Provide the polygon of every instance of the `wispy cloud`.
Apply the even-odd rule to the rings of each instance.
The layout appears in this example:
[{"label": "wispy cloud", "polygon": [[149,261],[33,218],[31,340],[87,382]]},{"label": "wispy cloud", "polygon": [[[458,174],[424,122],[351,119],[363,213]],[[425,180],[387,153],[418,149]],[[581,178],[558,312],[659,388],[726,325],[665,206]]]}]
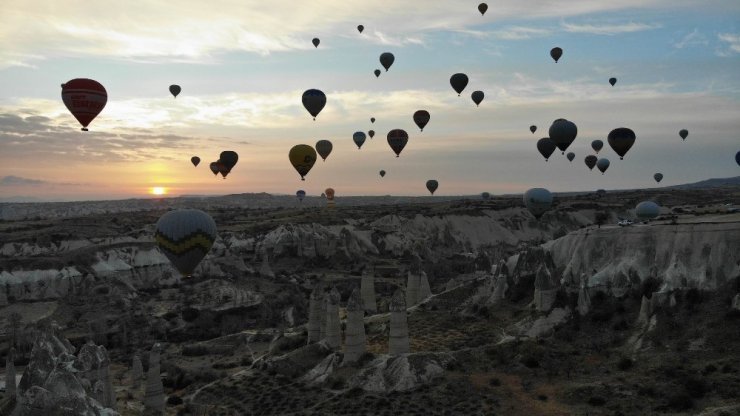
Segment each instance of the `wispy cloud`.
[{"label": "wispy cloud", "polygon": [[706,36],[701,33],[695,28],[693,31],[685,35],[678,41],[673,44],[674,48],[681,49],[688,47],[707,45],[709,42]]},{"label": "wispy cloud", "polygon": [[600,35],[615,35],[627,33],[631,33],[657,29],[663,26],[657,23],[638,23],[632,22],[620,24],[582,24],[563,22],[561,24],[562,29],[567,32],[576,33],[586,33]]},{"label": "wispy cloud", "polygon": [[506,40],[521,40],[546,36],[552,34],[552,30],[544,28],[513,26],[492,32],[493,36],[499,39]]},{"label": "wispy cloud", "polygon": [[740,53],[740,34],[728,33],[720,33],[717,38],[723,43],[722,47],[717,50],[717,55],[725,57]]},{"label": "wispy cloud", "polygon": [[0,179],[0,186],[31,186],[47,184],[50,183],[45,181],[39,180],[26,178],[14,176],[6,176],[1,178]]}]

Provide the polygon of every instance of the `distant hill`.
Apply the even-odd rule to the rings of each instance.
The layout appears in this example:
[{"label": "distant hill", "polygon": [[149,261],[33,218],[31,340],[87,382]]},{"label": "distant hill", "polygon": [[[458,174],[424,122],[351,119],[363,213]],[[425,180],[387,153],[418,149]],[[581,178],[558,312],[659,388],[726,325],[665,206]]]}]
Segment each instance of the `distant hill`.
[{"label": "distant hill", "polygon": [[670,186],[666,188],[683,189],[712,188],[721,187],[740,186],[740,175],[735,177],[725,178],[714,178],[701,181],[693,183],[678,185]]}]

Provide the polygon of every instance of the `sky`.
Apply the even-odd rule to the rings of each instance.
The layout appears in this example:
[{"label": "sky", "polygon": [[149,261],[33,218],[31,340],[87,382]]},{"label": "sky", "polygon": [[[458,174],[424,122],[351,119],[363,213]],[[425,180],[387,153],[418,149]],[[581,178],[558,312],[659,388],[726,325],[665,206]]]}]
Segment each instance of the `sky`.
[{"label": "sky", "polygon": [[[536,186],[563,191],[654,187],[653,173],[662,172],[662,186],[740,175],[734,156],[740,148],[740,3],[736,0],[562,0],[490,0],[484,16],[477,11],[478,1],[424,0],[204,1],[125,1],[27,0],[5,4],[0,19],[0,200],[81,200],[150,197],[153,187],[164,187],[169,195],[216,195],[257,192],[292,194],[299,189],[316,196],[328,186],[345,195],[425,195],[427,179],[439,180],[438,195],[519,193]],[[105,86],[108,104],[84,133],[62,102],[60,84],[75,78],[93,78]],[[623,161],[606,145],[599,155],[612,163],[604,175],[585,166],[583,158],[592,153],[590,143],[618,127],[631,127],[638,139]],[[547,137],[550,124],[561,117],[578,125],[578,136],[568,149],[577,155],[571,163],[558,150],[547,163],[535,148],[538,138]],[[321,139],[331,140],[335,148],[325,162],[319,160],[303,182],[288,161],[288,150],[296,144],[312,144]],[[214,177],[207,167],[224,150],[236,150],[240,160],[226,180]],[[301,94],[312,87],[326,92],[327,105],[314,121],[301,104]],[[411,138],[398,159],[385,141],[388,130],[404,128]],[[459,98],[448,83],[451,74],[465,72],[471,81]],[[412,114],[422,108],[432,115],[423,133],[413,123]],[[359,151],[351,139],[354,131],[377,132]],[[376,79],[382,52],[393,52],[396,62]],[[469,96],[474,89],[484,91],[485,99],[477,108]],[[548,55],[555,45],[565,50],[557,64]],[[169,84],[179,84],[183,90],[176,99],[168,91]],[[684,142],[677,134],[682,128],[691,132]],[[195,154],[203,161],[196,168],[189,161]],[[315,36],[322,41],[317,49],[310,42]],[[611,76],[619,79],[613,88],[607,81]]]}]

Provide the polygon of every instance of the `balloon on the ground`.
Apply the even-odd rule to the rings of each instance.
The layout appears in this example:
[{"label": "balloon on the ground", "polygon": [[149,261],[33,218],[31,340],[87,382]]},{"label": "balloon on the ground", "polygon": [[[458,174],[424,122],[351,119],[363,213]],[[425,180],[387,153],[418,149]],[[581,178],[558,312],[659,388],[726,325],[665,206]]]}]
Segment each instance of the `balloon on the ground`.
[{"label": "balloon on the ground", "polygon": [[598,154],[598,153],[603,147],[603,141],[599,140],[593,140],[591,144],[592,149]]},{"label": "balloon on the ground", "polygon": [[366,140],[366,136],[364,132],[358,131],[353,134],[353,139],[354,143],[358,146],[358,149],[360,149],[365,141]]},{"label": "balloon on the ground", "polygon": [[683,129],[679,131],[680,138],[681,137],[684,141],[687,138],[689,133],[688,130],[684,129]]},{"label": "balloon on the ground", "polygon": [[660,183],[663,178],[663,174],[661,173],[655,173],[653,177],[657,183]]},{"label": "balloon on the ground", "polygon": [[552,155],[556,148],[556,144],[549,138],[540,138],[536,144],[538,150],[544,158],[548,161],[549,157]]},{"label": "balloon on the ground", "polygon": [[423,128],[427,125],[430,120],[430,114],[428,111],[424,110],[417,110],[413,115],[413,120],[415,123],[420,129],[420,131],[423,131]]},{"label": "balloon on the ground", "polygon": [[290,162],[299,174],[302,180],[305,180],[305,175],[307,175],[316,161],[317,157],[317,153],[311,146],[304,144],[300,144],[292,147],[289,153],[289,158]]},{"label": "balloon on the ground", "polygon": [[388,70],[394,62],[395,58],[393,54],[389,52],[385,52],[380,55],[379,60],[382,66],[386,69],[386,73]]},{"label": "balloon on the ground", "polygon": [[305,198],[306,194],[307,193],[303,190],[298,190],[296,193],[297,198],[298,196],[299,201],[301,201]]},{"label": "balloon on the ground", "polygon": [[596,163],[596,167],[604,174],[607,169],[608,169],[610,165],[610,161],[609,160],[605,158],[600,158]]},{"label": "balloon on the ground", "polygon": [[484,98],[484,92],[482,91],[474,91],[471,95],[471,97],[473,101],[478,107]]},{"label": "balloon on the ground", "polygon": [[107,101],[107,92],[101,83],[91,79],[79,78],[73,79],[62,85],[62,90],[61,94],[63,102],[67,108],[82,126],[82,131],[88,131],[87,126],[96,118],[106,105]]},{"label": "balloon on the ground", "polygon": [[211,216],[202,211],[193,209],[184,209],[167,212],[156,222],[155,240],[159,248],[182,275],[186,277],[190,277],[197,266],[210,250],[217,237],[217,227]]},{"label": "balloon on the ground", "polygon": [[567,159],[571,162],[573,161],[575,157],[575,153],[571,152],[570,151],[567,155]]},{"label": "balloon on the ground", "polygon": [[608,136],[608,142],[612,149],[623,159],[624,156],[633,145],[636,139],[636,135],[631,129],[622,127],[611,131]]},{"label": "balloon on the ground", "polygon": [[406,131],[401,129],[395,129],[390,131],[387,135],[387,141],[389,145],[398,158],[408,141],[409,137]]},{"label": "balloon on the ground", "polygon": [[324,107],[326,103],[326,98],[325,94],[321,91],[317,89],[309,89],[304,92],[302,96],[302,102],[304,107],[312,116],[315,120],[316,116],[321,112]]},{"label": "balloon on the ground", "polygon": [[529,129],[530,129],[531,133],[534,134],[536,132],[537,128],[537,126],[533,125],[531,125]]},{"label": "balloon on the ground", "polygon": [[563,53],[563,50],[559,47],[555,47],[551,49],[550,54],[550,55],[555,62],[557,63],[558,61],[561,57]]},{"label": "balloon on the ground", "polygon": [[609,84],[610,82],[611,86],[614,86],[616,84],[617,80],[617,79],[613,77],[609,79]]},{"label": "balloon on the ground", "polygon": [[319,38],[313,38],[312,40],[312,44],[317,48],[319,46],[320,42]]},{"label": "balloon on the ground", "polygon": [[457,73],[452,75],[450,79],[450,83],[453,89],[460,95],[467,85],[469,80],[466,74],[462,73]]},{"label": "balloon on the ground", "polygon": [[177,85],[174,84],[169,86],[169,92],[176,98],[179,94],[181,91],[181,87],[178,85]]},{"label": "balloon on the ground", "polygon": [[478,11],[483,15],[485,14],[488,8],[488,5],[485,3],[480,3],[478,6]]},{"label": "balloon on the ground", "polygon": [[434,193],[438,187],[438,181],[434,180],[428,180],[426,183],[426,187],[433,196]]},{"label": "balloon on the ground", "polygon": [[655,203],[651,201],[643,201],[638,204],[635,209],[635,214],[639,219],[643,220],[647,220],[655,218],[660,214],[660,207]]},{"label": "balloon on the ground", "polygon": [[556,119],[549,128],[549,137],[563,153],[575,139],[577,135],[577,127],[573,122],[563,119]]},{"label": "balloon on the ground", "polygon": [[588,155],[590,156],[586,156],[584,161],[588,168],[591,170],[595,167],[598,159],[595,155]]},{"label": "balloon on the ground", "polygon": [[553,196],[547,189],[541,188],[532,188],[525,192],[523,196],[524,204],[533,216],[538,219],[551,208],[553,200]]},{"label": "balloon on the ground", "polygon": [[323,161],[325,161],[332,151],[333,147],[332,143],[328,140],[320,140],[318,141],[317,141],[315,149],[320,156],[321,156]]},{"label": "balloon on the ground", "polygon": [[380,170],[379,173],[380,176],[383,177],[385,176],[386,172],[385,170]]},{"label": "balloon on the ground", "polygon": [[197,167],[200,162],[200,158],[198,156],[195,156],[191,157],[191,163],[195,166]]}]

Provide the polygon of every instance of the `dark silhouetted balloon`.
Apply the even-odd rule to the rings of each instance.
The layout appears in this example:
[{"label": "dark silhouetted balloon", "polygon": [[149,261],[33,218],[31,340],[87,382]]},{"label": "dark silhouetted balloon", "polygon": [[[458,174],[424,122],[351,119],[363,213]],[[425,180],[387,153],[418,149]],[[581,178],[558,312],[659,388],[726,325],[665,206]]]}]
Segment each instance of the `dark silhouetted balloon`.
[{"label": "dark silhouetted balloon", "polygon": [[88,131],[87,127],[97,116],[103,109],[107,102],[107,93],[103,85],[92,79],[79,78],[73,79],[62,85],[62,90],[61,94],[63,102],[67,108],[82,126],[82,131]]},{"label": "dark silhouetted balloon", "polygon": [[575,153],[571,152],[570,151],[567,155],[567,159],[571,162],[573,161],[575,157]]},{"label": "dark silhouetted balloon", "polygon": [[593,140],[591,144],[592,149],[598,154],[598,153],[603,147],[603,141],[599,140]]},{"label": "dark silhouetted balloon", "polygon": [[430,120],[430,114],[428,111],[424,110],[417,110],[413,115],[413,120],[418,127],[419,127],[422,132],[423,128],[427,125]]},{"label": "dark silhouetted balloon", "polygon": [[484,98],[484,93],[481,91],[474,91],[471,95],[471,97],[473,101],[476,105],[477,106],[481,103]]},{"label": "dark silhouetted balloon", "polygon": [[335,196],[335,190],[332,188],[326,188],[324,193],[328,201],[329,200],[334,200]]},{"label": "dark silhouetted balloon", "polygon": [[364,28],[364,26],[362,25],[358,25],[357,28],[358,32],[361,33],[363,32]]},{"label": "dark silhouetted balloon", "polygon": [[596,163],[596,167],[604,174],[610,165],[610,164],[609,160],[605,158],[600,158]]},{"label": "dark silhouetted balloon", "polygon": [[195,166],[197,167],[200,162],[200,158],[196,156],[192,156],[194,157],[191,157],[191,163]]},{"label": "dark silhouetted balloon", "polygon": [[616,84],[617,80],[617,79],[613,77],[609,79],[609,84],[610,82],[611,86],[614,86]]},{"label": "dark silhouetted balloon", "polygon": [[289,158],[290,162],[299,174],[302,180],[305,180],[305,175],[307,175],[316,161],[317,152],[311,146],[304,144],[300,144],[292,147],[289,152]]},{"label": "dark silhouetted balloon", "polygon": [[541,138],[536,145],[538,150],[544,158],[548,161],[549,157],[552,155],[556,148],[556,144],[549,138]]},{"label": "dark silhouetted balloon", "polygon": [[450,79],[450,83],[453,89],[460,95],[467,85],[469,80],[466,74],[462,73],[457,73],[452,75]]},{"label": "dark silhouetted balloon", "polygon": [[185,277],[190,277],[195,269],[210,250],[217,237],[217,230],[216,225],[212,217],[202,211],[193,209],[184,209],[166,212],[157,222],[155,228],[155,240],[159,248],[177,270]]},{"label": "dark silhouetted balloon", "polygon": [[735,156],[736,163],[739,165],[740,165],[740,151],[738,151]]},{"label": "dark silhouetted balloon", "polygon": [[321,91],[317,89],[309,89],[304,92],[302,96],[302,102],[304,107],[312,116],[315,120],[316,116],[321,112],[324,107],[326,103],[326,98],[325,94]]},{"label": "dark silhouetted balloon", "polygon": [[354,143],[358,146],[358,149],[360,149],[365,141],[366,139],[366,135],[364,132],[358,131],[353,134],[353,139]]},{"label": "dark silhouetted balloon", "polygon": [[663,174],[661,173],[655,173],[653,177],[657,183],[660,183],[663,178]]},{"label": "dark silhouetted balloon", "polygon": [[390,131],[387,135],[387,140],[389,145],[398,158],[408,141],[409,137],[406,131],[401,129],[395,129]]},{"label": "dark silhouetted balloon", "polygon": [[378,69],[374,70],[374,73],[376,77],[379,77],[381,73],[382,72]]},{"label": "dark silhouetted balloon", "polygon": [[368,132],[368,136],[372,139],[374,137],[375,133],[375,131],[373,130],[369,130]]},{"label": "dark silhouetted balloon", "polygon": [[550,52],[550,56],[555,60],[556,64],[561,57],[563,53],[563,50],[559,47],[554,47],[556,48],[552,48]]},{"label": "dark silhouetted balloon", "polygon": [[315,149],[320,156],[321,156],[323,161],[325,161],[332,151],[333,147],[332,143],[328,140],[320,140],[318,141],[317,141]]},{"label": "dark silhouetted balloon", "polygon": [[320,42],[319,38],[314,38],[313,37],[312,42],[315,47],[318,47],[320,43]]},{"label": "dark silhouetted balloon", "polygon": [[565,119],[556,119],[549,128],[549,136],[564,155],[564,152],[575,139],[577,135],[577,128],[575,124]]},{"label": "dark silhouetted balloon", "polygon": [[438,186],[438,182],[435,180],[428,180],[426,183],[426,187],[430,192],[433,195],[436,190],[437,190]]},{"label": "dark silhouetted balloon", "polygon": [[590,170],[592,170],[596,165],[598,158],[594,155],[590,155],[586,157],[585,158],[585,163]]},{"label": "dark silhouetted balloon", "polygon": [[528,210],[538,219],[552,206],[553,198],[552,194],[547,189],[541,188],[532,188],[525,192],[523,196],[523,200]]},{"label": "dark silhouetted balloon", "polygon": [[219,161],[225,166],[229,172],[231,171],[238,161],[238,154],[233,151],[225,151],[221,152]]},{"label": "dark silhouetted balloon", "polygon": [[375,122],[375,118],[373,117],[370,118],[371,123],[374,123]]},{"label": "dark silhouetted balloon", "polygon": [[482,192],[481,195],[482,199],[486,200],[490,199],[490,193],[488,192]]},{"label": "dark silhouetted balloon", "polygon": [[488,5],[485,3],[480,3],[478,6],[478,11],[483,15],[485,14],[488,8]]},{"label": "dark silhouetted balloon", "polygon": [[639,219],[643,220],[647,220],[655,218],[660,214],[660,207],[655,203],[651,201],[643,201],[638,204],[635,209],[635,214]]},{"label": "dark silhouetted balloon", "polygon": [[534,134],[536,132],[537,128],[537,126],[533,125],[531,125],[529,129],[530,129],[531,133]]},{"label": "dark silhouetted balloon", "polygon": [[681,129],[679,133],[680,137],[684,140],[687,138],[689,133],[688,130],[685,129]]},{"label": "dark silhouetted balloon", "polygon": [[381,177],[381,178],[385,176],[386,172],[385,170],[380,170],[379,173]]},{"label": "dark silhouetted balloon", "polygon": [[303,190],[298,190],[296,193],[297,198],[298,196],[299,201],[301,201],[305,198],[306,194],[307,193]]},{"label": "dark silhouetted balloon", "polygon": [[611,131],[608,136],[608,142],[612,149],[623,159],[624,156],[633,145],[636,139],[636,135],[631,129],[622,127]]},{"label": "dark silhouetted balloon", "polygon": [[169,92],[176,98],[179,94],[181,91],[181,87],[178,85],[177,85],[174,84],[169,86]]},{"label": "dark silhouetted balloon", "polygon": [[217,162],[211,162],[209,166],[210,169],[214,175],[218,175],[218,174],[220,171],[220,165],[219,167],[220,162],[216,161]]},{"label": "dark silhouetted balloon", "polygon": [[388,70],[394,62],[395,58],[393,54],[389,52],[385,52],[380,55],[379,60],[382,66],[386,69],[386,73]]}]

